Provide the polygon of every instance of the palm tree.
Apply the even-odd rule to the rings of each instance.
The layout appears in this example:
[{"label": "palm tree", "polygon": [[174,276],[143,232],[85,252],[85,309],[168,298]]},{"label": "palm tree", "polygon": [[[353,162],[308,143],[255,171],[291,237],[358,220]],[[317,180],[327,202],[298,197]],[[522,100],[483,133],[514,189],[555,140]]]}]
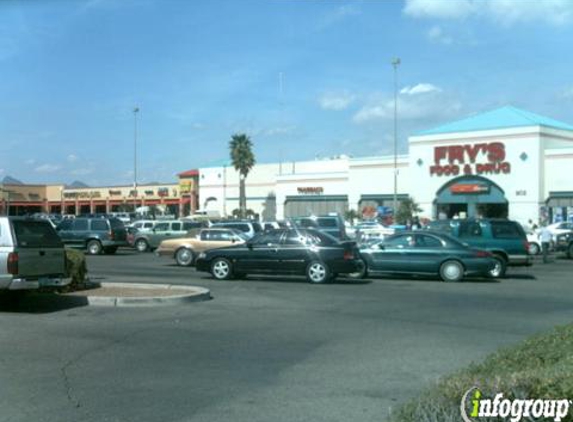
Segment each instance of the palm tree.
[{"label": "palm tree", "polygon": [[246,204],[245,181],[248,174],[255,164],[256,162],[252,149],[253,145],[249,137],[245,134],[234,134],[229,144],[231,160],[235,170],[239,172],[240,178],[239,207],[241,219],[246,216]]}]

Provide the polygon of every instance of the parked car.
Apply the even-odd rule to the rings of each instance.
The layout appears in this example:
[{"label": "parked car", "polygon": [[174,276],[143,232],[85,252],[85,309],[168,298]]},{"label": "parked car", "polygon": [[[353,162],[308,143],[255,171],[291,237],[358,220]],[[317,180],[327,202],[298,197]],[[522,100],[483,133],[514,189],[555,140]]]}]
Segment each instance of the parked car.
[{"label": "parked car", "polygon": [[134,246],[137,251],[144,252],[154,250],[159,246],[161,242],[167,239],[182,238],[186,236],[190,230],[196,229],[201,226],[199,223],[188,221],[170,220],[172,221],[157,221],[154,225],[152,229],[142,231],[138,230],[135,234],[134,239]]},{"label": "parked car", "polygon": [[222,221],[211,225],[211,228],[222,228],[235,229],[240,231],[244,233],[248,238],[252,238],[257,234],[263,231],[263,227],[259,222],[248,220],[244,221],[240,220],[230,220],[228,221]]},{"label": "parked car", "polygon": [[[555,245],[558,235],[567,233],[573,230],[573,222],[564,222],[560,222],[551,224],[546,227],[551,232],[552,236],[552,241]],[[537,229],[536,234],[539,234],[541,229]]]},{"label": "parked car", "polygon": [[112,212],[108,215],[111,217],[117,218],[122,221],[125,225],[129,224],[131,222],[131,218],[129,213],[127,212]]},{"label": "parked car", "polygon": [[495,269],[490,274],[494,277],[501,277],[505,275],[508,266],[530,266],[533,259],[529,252],[529,247],[526,235],[521,225],[517,222],[505,219],[454,219],[450,220],[439,220],[430,222],[425,229],[446,233],[471,246],[489,251],[497,262]]},{"label": "parked car", "polygon": [[528,251],[530,255],[538,255],[541,251],[541,243],[539,239],[539,236],[534,232],[529,230],[525,230],[528,243]]},{"label": "parked car", "polygon": [[295,224],[298,228],[309,228],[319,230],[332,236],[340,240],[348,240],[348,237],[346,233],[345,222],[338,214],[333,215],[302,217],[292,218],[291,222]]},{"label": "parked car", "polygon": [[148,231],[152,229],[158,221],[159,220],[136,220],[127,226],[127,227],[136,229],[139,231]]},{"label": "parked car", "polygon": [[360,270],[363,264],[358,255],[358,250],[354,242],[340,242],[332,236],[314,229],[282,229],[260,233],[245,243],[229,247],[214,249],[201,253],[196,260],[196,267],[198,271],[210,272],[215,279],[222,280],[232,278],[239,278],[251,273],[264,274],[274,274],[305,275],[308,281],[312,283],[324,283],[335,278],[338,274],[352,273]]},{"label": "parked car", "polygon": [[431,275],[440,277],[443,281],[450,282],[460,281],[467,276],[489,277],[491,271],[496,267],[496,261],[491,253],[468,246],[447,234],[417,231],[405,231],[376,242],[367,243],[360,247],[360,255],[364,262],[364,268],[351,276],[357,278],[362,278],[369,274],[390,274]]},{"label": "parked car", "polygon": [[162,241],[155,252],[159,256],[173,258],[179,266],[189,266],[193,265],[198,254],[207,250],[223,247],[246,242],[248,238],[244,233],[234,229],[216,228],[202,229],[196,232],[195,236],[176,239],[170,239]]},{"label": "parked car", "polygon": [[395,233],[395,229],[387,227],[381,224],[376,221],[363,221],[355,226],[356,238],[358,242],[363,242],[373,238],[383,239],[385,237],[391,235]]},{"label": "parked car", "polygon": [[0,290],[24,290],[37,289],[41,287],[58,287],[69,284],[70,280],[66,274],[66,261],[64,245],[50,222],[45,219],[32,219],[17,217],[0,217],[0,268]]},{"label": "parked car", "polygon": [[84,249],[91,255],[95,255],[103,253],[114,254],[120,246],[127,246],[127,232],[123,222],[115,218],[87,218],[79,217],[74,219],[65,219],[57,226],[57,231],[64,244],[70,247]]},{"label": "parked car", "polygon": [[568,259],[573,259],[573,231],[563,233],[556,235],[555,250],[558,252],[565,252]]}]

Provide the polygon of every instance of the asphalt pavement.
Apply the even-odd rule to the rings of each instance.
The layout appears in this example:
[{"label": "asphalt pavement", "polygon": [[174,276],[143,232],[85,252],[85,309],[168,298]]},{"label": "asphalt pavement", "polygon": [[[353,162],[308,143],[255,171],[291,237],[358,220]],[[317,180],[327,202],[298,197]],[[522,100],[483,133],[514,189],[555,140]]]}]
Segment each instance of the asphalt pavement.
[{"label": "asphalt pavement", "polygon": [[399,404],[431,385],[436,379],[485,356],[499,347],[514,344],[527,336],[573,320],[573,261],[559,258],[546,265],[537,262],[532,268],[510,269],[508,277],[500,282],[479,280],[450,284],[431,279],[378,278],[359,283],[347,280],[325,285],[310,285],[301,277],[252,277],[239,281],[217,281],[191,268],[180,268],[167,259],[120,249],[117,255],[88,257],[89,274],[94,281],[183,284],[209,288],[214,299],[209,301],[159,308],[102,308],[50,295],[28,297],[18,306],[0,310],[3,327],[0,333],[0,421],[250,421],[383,421]]}]

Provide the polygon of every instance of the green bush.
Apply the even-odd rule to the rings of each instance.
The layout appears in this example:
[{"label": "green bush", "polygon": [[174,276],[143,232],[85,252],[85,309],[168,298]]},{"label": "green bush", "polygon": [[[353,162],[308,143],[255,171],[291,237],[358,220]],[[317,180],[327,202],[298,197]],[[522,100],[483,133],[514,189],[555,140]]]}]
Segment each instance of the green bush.
[{"label": "green bush", "polygon": [[86,286],[85,285],[87,280],[87,268],[85,255],[82,251],[65,248],[66,256],[67,277],[71,277],[71,283],[65,287],[66,292],[80,289]]},{"label": "green bush", "polygon": [[[555,328],[551,332],[532,337],[516,346],[500,350],[491,355],[482,363],[472,365],[440,381],[423,393],[418,398],[407,403],[390,418],[390,422],[438,422],[461,421],[460,405],[463,394],[475,385],[486,396],[492,397],[498,393],[503,393],[505,399],[573,399],[573,324]],[[561,421],[573,421],[573,412]],[[503,419],[495,418],[486,418],[489,422]]]}]

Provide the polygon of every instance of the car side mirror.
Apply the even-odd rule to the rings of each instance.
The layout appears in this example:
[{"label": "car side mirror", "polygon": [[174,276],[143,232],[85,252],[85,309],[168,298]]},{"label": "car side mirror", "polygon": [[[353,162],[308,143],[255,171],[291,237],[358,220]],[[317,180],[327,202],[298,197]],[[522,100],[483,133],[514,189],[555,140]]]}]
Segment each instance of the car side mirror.
[{"label": "car side mirror", "polygon": [[385,250],[386,249],[384,244],[380,243],[379,245],[378,243],[378,249],[383,250]]},{"label": "car side mirror", "polygon": [[246,244],[248,248],[249,249],[253,249],[253,243],[249,241],[246,243]]},{"label": "car side mirror", "polygon": [[234,239],[233,237],[231,240],[231,243],[235,243],[236,241],[235,237]]}]

